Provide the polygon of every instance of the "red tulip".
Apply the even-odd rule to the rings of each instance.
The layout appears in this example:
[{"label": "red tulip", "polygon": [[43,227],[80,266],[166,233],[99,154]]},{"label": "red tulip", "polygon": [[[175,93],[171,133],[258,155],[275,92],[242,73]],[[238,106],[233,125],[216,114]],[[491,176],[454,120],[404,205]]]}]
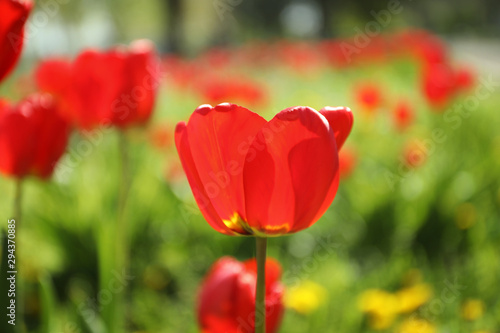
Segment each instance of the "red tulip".
[{"label": "red tulip", "polygon": [[[255,300],[257,272],[255,258],[242,263],[231,257],[225,257],[218,260],[213,266],[203,282],[198,300],[198,321],[203,333],[253,333],[255,317]],[[281,274],[281,268],[278,262],[272,259],[267,259],[266,266],[266,332],[271,333],[277,332],[281,321],[284,310],[282,300],[284,288],[279,281]]]},{"label": "red tulip", "polygon": [[281,40],[276,44],[277,52],[277,57],[280,62],[288,66],[300,74],[307,74],[316,71],[323,63],[323,54],[317,51],[317,46],[306,43],[292,42],[285,40]]},{"label": "red tulip", "polygon": [[181,90],[188,90],[192,85],[199,77],[204,75],[207,70],[201,62],[192,61],[188,61],[184,59],[174,55],[168,55],[163,58],[162,63],[164,68],[168,69],[169,75],[169,83],[171,83]]},{"label": "red tulip", "polygon": [[427,159],[428,155],[428,151],[426,147],[417,141],[415,140],[407,143],[403,150],[404,161],[407,166],[411,168],[415,168],[419,167],[425,163]]},{"label": "red tulip", "polygon": [[173,134],[173,125],[166,123],[158,124],[153,127],[149,129],[148,136],[149,134],[149,140],[153,147],[161,151],[168,149],[173,146],[174,142],[172,132]]},{"label": "red tulip", "polygon": [[350,177],[356,166],[357,162],[357,156],[355,152],[353,150],[349,149],[343,149],[339,154],[339,168],[340,178],[343,179]]},{"label": "red tulip", "polygon": [[453,96],[455,92],[456,84],[456,77],[454,71],[448,64],[442,63],[430,64],[424,68],[423,75],[422,87],[424,95],[431,106],[437,109],[441,109],[445,107]]},{"label": "red tulip", "polygon": [[58,113],[56,105],[50,95],[38,95],[32,96],[16,105],[9,106],[5,101],[0,103],[0,171],[5,174],[21,178],[31,174],[44,179],[50,177],[57,162],[64,152],[67,144],[69,133],[69,126]]},{"label": "red tulip", "polygon": [[136,41],[128,49],[116,48],[106,52],[100,52],[93,50],[88,50],[81,53],[73,63],[59,59],[46,60],[40,64],[35,74],[38,85],[40,89],[55,95],[61,103],[65,118],[78,127],[84,129],[90,129],[99,125],[112,124],[120,128],[143,124],[149,119],[154,106],[159,80],[159,63],[152,44],[146,41]]},{"label": "red tulip", "polygon": [[21,53],[24,41],[24,26],[33,5],[32,1],[0,0],[0,83],[12,69],[17,61]]},{"label": "red tulip", "polygon": [[377,85],[366,83],[357,87],[355,91],[355,96],[358,103],[362,109],[368,112],[372,112],[378,108],[382,102],[382,98],[380,89]]},{"label": "red tulip", "polygon": [[231,100],[240,101],[248,105],[257,106],[263,104],[266,98],[264,89],[257,83],[245,78],[240,77],[236,78],[225,78],[218,76],[208,76],[200,81],[196,88],[204,100],[211,104],[216,104],[221,103],[227,100]]},{"label": "red tulip", "polygon": [[416,51],[417,55],[423,63],[425,65],[440,64],[448,62],[448,53],[445,45],[438,37],[428,33],[424,32],[420,36],[420,38],[417,42],[416,47]]},{"label": "red tulip", "polygon": [[233,104],[225,103],[216,106],[202,105],[195,110],[187,124],[182,122],[177,125],[175,139],[178,152],[192,190],[204,217],[215,230],[230,235],[276,236],[299,231],[310,226],[318,220],[330,205],[336,193],[339,179],[338,164],[338,152],[350,132],[353,123],[352,112],[346,107],[326,107],[319,112],[309,107],[294,107],[283,110],[269,122],[245,108]]},{"label": "red tulip", "polygon": [[132,43],[127,50],[121,50],[120,55],[123,59],[124,63],[124,68],[121,74],[124,81],[124,86],[120,96],[120,101],[113,105],[113,124],[121,128],[125,128],[134,125],[140,125],[146,123],[149,119],[155,106],[156,96],[160,81],[160,64],[159,59],[156,54],[154,45],[150,41],[141,40]]},{"label": "red tulip", "polygon": [[466,67],[459,67],[459,68],[455,70],[455,76],[456,86],[457,90],[462,91],[466,91],[470,89],[474,86],[475,82],[475,76],[474,72],[470,69]]},{"label": "red tulip", "polygon": [[414,118],[414,114],[413,110],[408,102],[404,100],[400,100],[402,101],[399,101],[394,110],[394,112],[393,116],[395,125],[397,129],[402,130],[406,129],[406,128],[412,124]]}]

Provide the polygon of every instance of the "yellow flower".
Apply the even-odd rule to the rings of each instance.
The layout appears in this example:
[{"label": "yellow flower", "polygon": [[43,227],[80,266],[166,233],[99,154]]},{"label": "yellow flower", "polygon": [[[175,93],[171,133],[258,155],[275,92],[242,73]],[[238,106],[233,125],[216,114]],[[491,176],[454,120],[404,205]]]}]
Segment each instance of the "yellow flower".
[{"label": "yellow flower", "polygon": [[398,312],[403,313],[407,313],[411,312],[415,310],[427,302],[431,298],[432,294],[432,288],[427,284],[420,283],[413,286],[409,287],[399,290],[396,294],[398,301],[399,309],[398,307]]},{"label": "yellow flower", "polygon": [[475,299],[468,299],[462,304],[461,313],[462,317],[467,320],[472,321],[477,319],[483,316],[485,308],[484,304],[481,300]]},{"label": "yellow flower", "polygon": [[299,313],[303,314],[307,314],[317,309],[320,305],[324,303],[327,290],[322,286],[311,281],[305,281],[300,284],[287,290],[285,297],[285,302],[286,306],[294,310]]},{"label": "yellow flower", "polygon": [[398,333],[435,333],[436,331],[436,327],[431,323],[427,321],[422,319],[412,318],[408,318],[400,324],[398,328],[395,332]]},{"label": "yellow flower", "polygon": [[394,321],[397,314],[393,313],[387,314],[382,315],[374,313],[370,315],[369,316],[369,321],[368,321],[370,328],[371,328],[375,330],[384,330],[390,327]]},{"label": "yellow flower", "polygon": [[398,312],[398,300],[394,294],[378,289],[368,289],[360,297],[358,303],[360,310],[370,315],[369,324],[371,328],[378,330],[382,330],[391,326]]}]

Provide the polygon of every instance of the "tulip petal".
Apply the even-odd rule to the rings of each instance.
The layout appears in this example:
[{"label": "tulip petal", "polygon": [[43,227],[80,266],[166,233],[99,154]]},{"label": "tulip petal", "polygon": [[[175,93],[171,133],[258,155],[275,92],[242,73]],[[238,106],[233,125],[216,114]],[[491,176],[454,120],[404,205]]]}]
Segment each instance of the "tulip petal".
[{"label": "tulip petal", "polygon": [[335,135],[335,139],[337,144],[337,150],[340,151],[344,143],[351,131],[353,124],[353,115],[351,111],[348,107],[325,107],[319,111],[328,121]]},{"label": "tulip petal", "polygon": [[[28,115],[21,112],[16,112],[10,107],[6,107],[7,110],[3,112],[0,118],[0,172],[21,178],[28,174],[33,158],[32,153],[35,147],[36,141],[31,138],[27,133],[32,133],[35,129],[32,122],[29,122]],[[28,109],[26,113],[32,112]]]},{"label": "tulip petal", "polygon": [[122,83],[123,85],[121,99],[113,105],[113,123],[122,128],[133,125],[141,125],[148,121],[154,108],[157,93],[160,82],[160,65],[153,42],[145,40],[138,40],[131,44],[128,50],[119,55],[123,63],[122,74],[124,78]]},{"label": "tulip petal", "polygon": [[1,15],[0,26],[0,82],[10,73],[20,56],[24,42],[24,26],[28,16],[33,6],[31,1],[10,1],[0,0],[0,11]]},{"label": "tulip petal", "polygon": [[[280,280],[282,274],[282,270],[281,266],[278,261],[272,258],[266,258],[266,286],[270,287],[271,285]],[[245,269],[250,272],[257,274],[257,262],[255,258],[247,260],[243,263],[245,265]]]},{"label": "tulip petal", "polygon": [[256,136],[249,150],[243,173],[246,211],[248,224],[254,234],[263,236],[278,235],[301,230],[313,224],[324,210],[324,206],[332,203],[338,184],[338,156],[334,134],[325,117],[310,107],[295,107],[283,110],[272,119]]},{"label": "tulip petal", "polygon": [[235,234],[227,227],[224,224],[214,208],[206,192],[195,165],[192,155],[188,140],[186,126],[186,125],[183,121],[176,126],[175,135],[175,141],[178,153],[195,199],[203,215],[212,228],[219,232],[229,235]]},{"label": "tulip petal", "polygon": [[122,93],[125,63],[124,56],[120,54],[117,50],[113,50],[106,53],[102,53],[92,50],[88,50],[81,53],[74,61],[71,76],[72,89],[70,89],[70,93],[66,96],[73,112],[72,119],[80,128],[89,129],[102,125],[110,123],[115,116],[122,111],[118,107],[123,98]]},{"label": "tulip petal", "polygon": [[242,176],[244,161],[251,143],[255,135],[266,123],[262,117],[242,107],[232,104],[224,103],[213,107],[206,105],[200,106],[192,115],[187,126],[187,136],[194,164],[199,174],[200,184],[210,200],[218,215],[229,228],[238,234],[248,234],[245,224],[244,202]]},{"label": "tulip petal", "polygon": [[51,176],[57,162],[65,151],[67,144],[70,131],[69,125],[59,114],[55,103],[49,95],[35,95],[28,101],[33,109],[32,120],[37,131],[32,135],[36,135],[37,141],[33,156],[33,160],[31,168],[33,173],[41,178],[45,179]]},{"label": "tulip petal", "polygon": [[[230,257],[223,257],[214,264],[202,284],[198,299],[198,320],[202,332],[211,333],[231,332],[254,333],[256,280],[257,276],[254,259],[241,263]],[[282,299],[284,291],[283,286],[279,280],[270,281],[270,276],[279,278],[276,273],[281,271],[279,263],[269,257],[266,262],[266,270],[270,271],[270,275],[266,274],[266,331],[270,333],[277,333],[283,314],[283,303]]]},{"label": "tulip petal", "polygon": [[239,298],[243,293],[246,294],[246,289],[239,289],[239,276],[243,271],[243,265],[232,257],[223,257],[214,264],[204,281],[200,290],[198,306],[198,320],[203,332],[215,332],[217,329],[222,332],[225,330],[236,331],[236,316],[239,312],[234,303],[236,303],[235,296]]},{"label": "tulip petal", "polygon": [[60,95],[63,94],[70,84],[71,64],[68,60],[61,58],[54,58],[45,60],[39,63],[34,74],[37,85],[40,90],[56,95]]}]

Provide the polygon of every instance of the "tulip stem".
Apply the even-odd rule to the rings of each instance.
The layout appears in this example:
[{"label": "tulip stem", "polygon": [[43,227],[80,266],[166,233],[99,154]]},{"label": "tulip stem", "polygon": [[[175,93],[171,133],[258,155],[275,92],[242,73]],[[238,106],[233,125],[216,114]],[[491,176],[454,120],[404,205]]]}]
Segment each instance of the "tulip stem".
[{"label": "tulip stem", "polygon": [[124,216],[126,204],[127,199],[130,186],[130,169],[129,148],[129,144],[128,140],[127,135],[124,131],[119,131],[119,147],[121,163],[121,180],[119,196],[118,209],[118,224],[120,225],[120,229],[125,229],[123,225],[125,220]]},{"label": "tulip stem", "polygon": [[[118,207],[116,231],[117,235],[117,244],[118,270],[128,273],[129,269],[129,250],[128,227],[127,219],[125,215],[126,207],[131,181],[130,159],[129,152],[130,147],[126,130],[121,130],[119,133],[119,147],[121,162],[121,180]],[[117,329],[123,329],[123,321],[126,317],[126,293],[127,289],[124,287],[117,300],[123,304],[116,305],[121,308],[117,310],[117,319],[119,322]]]},{"label": "tulip stem", "polygon": [[[125,131],[120,130],[118,133],[118,145],[121,171],[120,174],[118,198],[116,209],[116,219],[115,224],[106,228],[106,233],[107,237],[103,238],[102,248],[100,250],[102,253],[102,264],[101,288],[106,290],[115,283],[116,277],[113,275],[119,272],[127,276],[129,273],[129,250],[128,227],[126,212],[127,201],[130,187],[131,177],[129,149],[129,140]],[[127,291],[127,284],[113,290],[113,295],[112,300],[103,305],[103,318],[106,324],[108,332],[119,332],[124,331],[127,325],[126,320],[127,305],[126,301]],[[113,256],[108,257],[107,254],[109,250],[110,241],[109,236],[114,238]]]},{"label": "tulip stem", "polygon": [[257,272],[256,300],[255,305],[255,333],[266,333],[266,319],[265,296],[265,288],[266,290],[265,279],[266,253],[267,247],[267,238],[263,237],[256,237],[256,250]]},{"label": "tulip stem", "polygon": [[21,179],[17,179],[16,181],[14,193],[15,193],[14,200],[14,207],[13,205],[14,213],[14,218],[16,222],[16,230],[18,226],[19,226],[21,218],[22,210],[21,211],[22,193],[22,181]]}]

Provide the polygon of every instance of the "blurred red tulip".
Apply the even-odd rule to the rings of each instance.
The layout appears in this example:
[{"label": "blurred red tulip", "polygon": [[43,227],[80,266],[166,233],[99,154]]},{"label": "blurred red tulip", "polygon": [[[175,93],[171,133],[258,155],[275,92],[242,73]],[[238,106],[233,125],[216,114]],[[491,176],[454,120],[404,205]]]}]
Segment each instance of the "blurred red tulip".
[{"label": "blurred red tulip", "polygon": [[420,37],[417,42],[415,46],[417,55],[420,61],[422,61],[424,65],[429,65],[446,63],[448,60],[448,54],[446,46],[438,37],[428,33],[429,32],[421,32]]},{"label": "blurred red tulip", "polygon": [[323,59],[323,54],[317,51],[317,46],[301,42],[291,42],[283,39],[276,44],[278,61],[289,66],[293,70],[301,74],[307,74],[316,71],[322,64]]},{"label": "blurred red tulip", "polygon": [[344,54],[342,47],[342,41],[333,39],[329,40],[323,41],[320,45],[321,52],[325,55],[326,59],[331,66],[338,68],[342,68],[347,66],[350,62],[350,58]]},{"label": "blurred red tulip", "polygon": [[151,142],[152,146],[161,151],[173,146],[173,126],[167,123],[158,124],[151,128],[148,133],[149,135],[149,141]]},{"label": "blurred red tulip", "polygon": [[208,76],[198,82],[196,89],[200,94],[202,99],[210,104],[217,104],[225,102],[229,100],[243,103],[252,106],[259,106],[263,104],[266,98],[264,89],[258,83],[254,82],[249,79],[241,77],[235,78],[225,78],[218,76]]},{"label": "blurred red tulip", "polygon": [[158,60],[155,53],[154,47],[150,42],[142,40],[133,43],[127,48],[116,48],[106,52],[100,52],[93,50],[88,50],[81,53],[73,63],[60,59],[50,59],[41,63],[37,69],[35,75],[39,88],[56,96],[60,102],[65,117],[76,126],[83,129],[90,129],[100,125],[112,124],[120,128],[124,128],[134,125],[140,125],[148,121],[153,109],[160,77]]},{"label": "blurred red tulip", "polygon": [[232,51],[228,49],[218,48],[212,48],[199,56],[198,61],[202,63],[206,63],[207,66],[212,69],[220,70],[230,65],[233,58],[231,52]]},{"label": "blurred red tulip", "polygon": [[404,130],[413,123],[414,117],[414,112],[410,104],[405,100],[400,100],[397,104],[394,110],[393,118],[395,125],[398,130]]},{"label": "blurred red tulip", "polygon": [[415,140],[408,143],[405,145],[403,153],[404,161],[407,166],[411,168],[415,168],[419,167],[424,164],[427,159],[428,155],[428,151],[424,145]]},{"label": "blurred red tulip", "polygon": [[364,83],[355,88],[355,97],[357,101],[360,106],[360,108],[368,112],[372,112],[380,106],[382,102],[382,95],[379,86],[369,83]]},{"label": "blurred red tulip", "polygon": [[456,86],[457,90],[462,91],[466,91],[470,89],[474,86],[475,82],[475,76],[474,72],[470,69],[466,67],[459,67],[455,72],[455,76]]},{"label": "blurred red tulip", "polygon": [[178,152],[195,198],[206,220],[217,231],[230,235],[276,236],[299,231],[310,226],[320,218],[332,202],[336,193],[339,179],[338,164],[338,152],[351,131],[353,120],[351,111],[344,107],[326,107],[318,112],[312,108],[299,106],[286,109],[279,113],[269,122],[245,108],[232,104],[225,103],[216,106],[202,105],[195,110],[186,125],[183,121],[177,125],[175,139]]},{"label": "blurred red tulip", "polygon": [[21,53],[24,41],[24,26],[33,5],[32,1],[6,0],[0,0],[0,83],[12,69],[17,61]]},{"label": "blurred red tulip", "polygon": [[198,62],[192,61],[188,61],[178,56],[174,55],[166,55],[162,60],[163,67],[169,72],[168,79],[178,88],[182,90],[186,90],[191,87],[193,82],[194,82],[201,76],[203,76],[206,70],[202,64]]},{"label": "blurred red tulip", "polygon": [[431,106],[439,110],[445,108],[455,93],[456,79],[454,71],[448,64],[442,63],[438,63],[424,66],[423,75],[422,87],[424,95]]},{"label": "blurred red tulip", "polygon": [[340,178],[343,179],[347,178],[351,175],[355,168],[357,163],[357,156],[353,150],[344,148],[343,150],[339,152],[339,168]]},{"label": "blurred red tulip", "polygon": [[[255,258],[242,263],[231,257],[223,257],[214,264],[203,282],[198,299],[198,321],[203,333],[253,333],[255,317],[255,299],[257,272]],[[279,281],[281,274],[281,268],[278,262],[268,257],[266,264],[266,332],[271,333],[277,332],[284,312],[284,307],[282,302],[284,287]]]},{"label": "blurred red tulip", "polygon": [[32,96],[16,105],[9,105],[4,101],[0,103],[0,172],[19,178],[32,174],[44,179],[50,177],[54,169],[56,163],[65,151],[70,130],[68,123],[58,114],[57,107],[50,95],[42,95],[38,94]]},{"label": "blurred red tulip", "polygon": [[133,43],[125,50],[120,50],[124,63],[122,75],[124,87],[122,89],[119,102],[115,101],[113,108],[113,124],[121,128],[128,127],[134,125],[140,125],[146,123],[149,119],[155,106],[156,96],[160,83],[161,75],[159,58],[157,57],[154,44],[145,40],[140,40]]}]

